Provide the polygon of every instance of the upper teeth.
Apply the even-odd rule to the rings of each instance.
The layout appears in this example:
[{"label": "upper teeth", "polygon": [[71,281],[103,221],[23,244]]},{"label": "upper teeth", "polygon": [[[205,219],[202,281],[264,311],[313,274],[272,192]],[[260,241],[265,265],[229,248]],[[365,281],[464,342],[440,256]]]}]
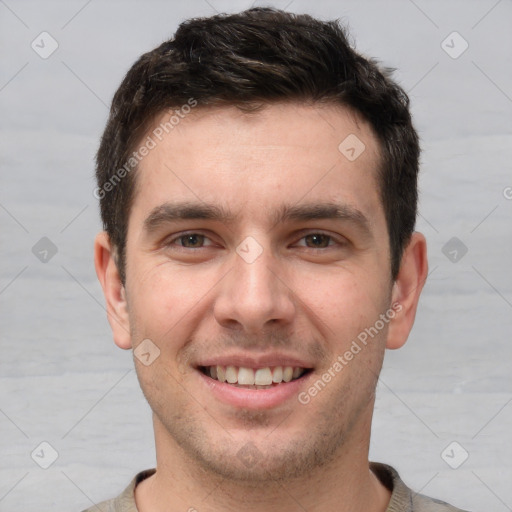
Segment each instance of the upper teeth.
[{"label": "upper teeth", "polygon": [[244,367],[228,366],[211,366],[206,368],[206,372],[213,378],[221,382],[227,382],[231,384],[248,385],[254,385],[269,386],[273,383],[289,382],[293,379],[300,377],[305,372],[305,368],[288,366],[265,367],[256,369]]}]

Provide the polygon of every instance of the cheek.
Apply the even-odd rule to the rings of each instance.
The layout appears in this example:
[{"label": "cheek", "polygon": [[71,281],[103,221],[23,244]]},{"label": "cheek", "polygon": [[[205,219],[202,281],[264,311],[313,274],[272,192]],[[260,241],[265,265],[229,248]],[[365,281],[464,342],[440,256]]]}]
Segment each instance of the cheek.
[{"label": "cheek", "polygon": [[208,292],[213,290],[216,280],[210,271],[185,266],[181,267],[166,262],[145,268],[141,265],[138,272],[134,273],[129,284],[128,292],[130,309],[130,318],[135,330],[148,337],[154,336],[155,338],[168,337],[182,328],[204,308],[209,300]]},{"label": "cheek", "polygon": [[318,275],[313,279],[302,279],[300,299],[317,318],[319,323],[323,325],[326,336],[338,340],[351,339],[367,326],[373,324],[378,316],[385,308],[384,290],[379,290],[379,282],[371,280],[371,273],[350,272],[345,269],[338,269],[338,271],[332,269],[322,275]]}]

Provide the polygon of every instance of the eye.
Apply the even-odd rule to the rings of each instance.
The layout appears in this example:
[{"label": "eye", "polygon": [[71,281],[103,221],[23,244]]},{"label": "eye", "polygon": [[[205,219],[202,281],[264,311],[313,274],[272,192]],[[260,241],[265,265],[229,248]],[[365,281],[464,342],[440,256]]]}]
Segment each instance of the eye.
[{"label": "eye", "polygon": [[[299,246],[317,249],[323,249],[335,244],[332,236],[321,233],[312,233],[302,237],[298,244]],[[299,243],[303,241],[305,243]]]},{"label": "eye", "polygon": [[168,244],[169,246],[176,245],[180,247],[187,248],[195,249],[200,248],[207,246],[212,245],[211,241],[205,235],[198,233],[185,233],[187,234],[182,234],[169,240]]}]

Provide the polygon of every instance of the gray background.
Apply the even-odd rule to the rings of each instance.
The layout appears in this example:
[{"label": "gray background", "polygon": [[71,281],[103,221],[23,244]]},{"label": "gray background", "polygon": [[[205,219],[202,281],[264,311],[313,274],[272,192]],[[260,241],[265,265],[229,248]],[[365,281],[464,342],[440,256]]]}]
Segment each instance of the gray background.
[{"label": "gray background", "polygon": [[[155,465],[150,413],[137,384],[130,353],[119,350],[113,345],[92,260],[93,237],[100,227],[97,202],[93,195],[93,159],[107,115],[107,104],[133,60],[172,35],[179,22],[188,17],[210,15],[218,11],[235,11],[250,7],[253,1],[190,0],[186,2],[48,1],[0,0],[0,168],[0,330],[0,511],[79,510],[120,492],[137,471]],[[509,0],[453,1],[284,1],[271,4],[295,12],[307,12],[325,19],[342,18],[348,24],[358,49],[397,69],[396,78],[410,94],[416,124],[423,141],[421,212],[417,227],[426,234],[429,245],[430,275],[410,340],[403,349],[388,353],[379,386],[370,457],[394,465],[412,488],[471,510],[512,511],[512,371],[512,264],[512,170],[512,4]],[[44,30],[58,42],[58,49],[45,60],[31,48],[32,40],[40,53],[52,48]],[[58,253],[40,253],[49,246],[33,246],[43,237],[49,237]]]}]

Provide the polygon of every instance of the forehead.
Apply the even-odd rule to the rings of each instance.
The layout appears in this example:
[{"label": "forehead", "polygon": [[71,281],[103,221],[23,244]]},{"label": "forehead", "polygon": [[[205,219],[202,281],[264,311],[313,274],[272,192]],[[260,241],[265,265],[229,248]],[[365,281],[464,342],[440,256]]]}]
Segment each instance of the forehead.
[{"label": "forehead", "polygon": [[141,143],[151,148],[141,160],[136,173],[136,188],[133,211],[147,212],[160,204],[186,199],[219,204],[240,215],[263,216],[265,212],[275,217],[275,211],[280,205],[297,203],[304,199],[311,201],[319,199],[354,204],[361,210],[376,210],[380,205],[377,182],[377,171],[380,160],[377,140],[369,124],[351,110],[335,105],[300,105],[292,103],[268,105],[255,112],[244,112],[234,107],[198,107],[184,110],[176,109],[161,113]]}]

